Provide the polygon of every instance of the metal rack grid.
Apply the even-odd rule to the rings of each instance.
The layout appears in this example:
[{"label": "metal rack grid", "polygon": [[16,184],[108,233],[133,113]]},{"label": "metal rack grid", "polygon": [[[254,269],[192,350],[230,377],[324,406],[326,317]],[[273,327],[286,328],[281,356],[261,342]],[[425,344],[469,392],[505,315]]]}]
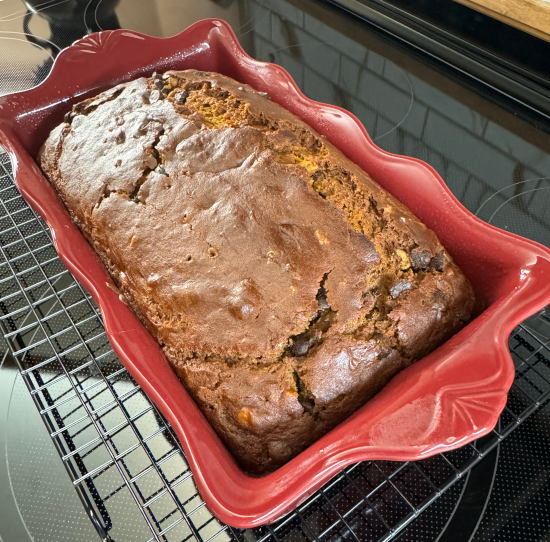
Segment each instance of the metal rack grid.
[{"label": "metal rack grid", "polygon": [[[497,428],[491,434],[460,449],[416,462],[367,461],[348,467],[292,513],[275,524],[251,530],[240,530],[225,526],[211,515],[198,493],[180,445],[170,426],[120,363],[107,340],[96,304],[58,259],[47,226],[24,201],[13,182],[8,156],[0,153],[0,327],[25,382],[78,495],[102,540],[184,541],[194,539],[200,542],[224,541],[255,542],[363,540],[390,541],[482,459],[527,418],[550,398],[550,349],[538,337],[535,326],[521,325],[511,334],[509,344],[516,367],[516,378]],[[550,329],[550,313],[543,311],[532,321]]]}]

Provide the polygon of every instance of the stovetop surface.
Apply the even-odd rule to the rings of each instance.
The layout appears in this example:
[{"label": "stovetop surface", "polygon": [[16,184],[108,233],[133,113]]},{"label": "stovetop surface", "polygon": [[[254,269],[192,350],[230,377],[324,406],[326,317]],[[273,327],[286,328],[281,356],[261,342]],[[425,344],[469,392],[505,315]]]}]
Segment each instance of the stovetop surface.
[{"label": "stovetop surface", "polygon": [[[309,98],[342,106],[355,114],[364,124],[376,144],[390,152],[418,157],[434,166],[456,196],[471,211],[492,224],[550,246],[550,138],[545,119],[528,119],[481,85],[472,85],[454,70],[423,61],[422,57],[340,10],[319,1],[279,0],[59,0],[43,1],[4,0],[0,2],[0,94],[26,89],[45,79],[58,52],[86,33],[123,27],[155,36],[172,36],[194,22],[207,17],[223,18],[230,23],[247,53],[259,60],[278,63],[288,70],[302,90]],[[550,540],[550,407],[546,403],[465,477],[450,488],[400,534],[399,541]],[[3,340],[0,349],[5,354],[0,362],[0,542],[93,541],[98,537],[85,513]],[[550,345],[550,317],[531,318],[525,325],[543,344]],[[119,540],[140,540],[130,524],[119,530]]]}]

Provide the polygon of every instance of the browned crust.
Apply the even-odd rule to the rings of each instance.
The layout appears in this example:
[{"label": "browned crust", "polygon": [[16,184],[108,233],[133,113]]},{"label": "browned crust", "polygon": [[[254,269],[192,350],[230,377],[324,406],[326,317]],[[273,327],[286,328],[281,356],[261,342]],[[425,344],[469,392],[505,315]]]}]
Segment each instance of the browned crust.
[{"label": "browned crust", "polygon": [[[130,129],[121,128],[113,144],[100,121],[87,138],[69,123],[79,116],[94,120],[125,95],[126,84],[74,107],[71,119],[51,134],[39,156],[40,165],[131,306],[151,334],[159,341],[172,365],[217,432],[243,467],[252,474],[264,475],[289,460],[374,396],[396,373],[436,348],[462,327],[472,316],[474,296],[471,286],[434,235],[412,213],[315,131],[264,95],[225,76],[191,70],[164,74],[165,104],[156,110],[163,114],[159,129],[136,133],[149,142],[142,149],[126,145],[134,166],[125,177],[109,176],[99,183],[63,161],[74,154],[93,168],[94,154],[88,152],[90,138],[105,137],[104,154],[130,137]],[[214,181],[214,191],[223,183],[238,183],[243,176],[260,186],[252,195],[260,199],[263,187],[292,191],[306,218],[292,208],[293,221],[279,224],[277,249],[266,251],[266,264],[279,265],[282,273],[233,276],[231,262],[238,266],[238,255],[226,261],[227,245],[221,251],[208,241],[209,228],[203,230],[211,260],[199,257],[203,277],[222,272],[201,262],[222,262],[229,282],[240,280],[239,303],[220,301],[214,311],[229,312],[198,337],[195,330],[212,317],[186,297],[155,286],[164,275],[180,281],[172,268],[158,263],[155,246],[147,247],[139,225],[150,224],[149,244],[173,235],[181,208],[166,199],[167,189],[178,203],[194,198],[204,184]],[[277,310],[275,302],[266,303],[272,279],[298,293],[304,300],[286,302]],[[250,231],[250,251],[269,244],[275,235],[260,224]],[[189,149],[167,145],[165,131],[174,127],[191,132],[178,142],[196,141]],[[240,196],[224,195],[215,198],[215,204],[238,204]],[[156,81],[150,78],[134,87],[156,91]],[[267,324],[265,313],[286,318],[283,323]],[[283,265],[284,257],[294,261],[292,280]],[[120,125],[129,126],[136,114],[129,112]],[[264,209],[250,200],[251,211],[261,214]],[[199,243],[186,245],[175,238],[174,251]],[[152,219],[156,215],[164,226],[159,229]],[[215,153],[221,145],[226,151],[222,158]],[[199,284],[199,299],[208,292]],[[310,255],[301,264],[297,255]],[[135,243],[140,257],[131,254]],[[346,236],[348,251],[340,241]],[[182,129],[177,118],[187,121]],[[203,153],[202,163],[193,159]],[[158,172],[167,170],[166,180]],[[281,289],[281,298],[290,297]],[[142,276],[145,271],[156,278]]]}]

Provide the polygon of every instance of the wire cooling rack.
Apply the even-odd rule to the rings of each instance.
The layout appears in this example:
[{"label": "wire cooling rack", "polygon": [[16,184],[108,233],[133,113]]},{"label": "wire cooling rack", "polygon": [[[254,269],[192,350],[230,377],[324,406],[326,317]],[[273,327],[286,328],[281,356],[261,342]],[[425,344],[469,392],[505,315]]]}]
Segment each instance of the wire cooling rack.
[{"label": "wire cooling rack", "polygon": [[516,378],[496,431],[460,449],[416,462],[367,461],[348,467],[292,513],[275,524],[251,530],[237,530],[219,523],[211,514],[198,494],[183,451],[172,429],[118,360],[106,337],[97,306],[87,292],[74,280],[57,256],[47,226],[24,201],[13,182],[8,156],[0,153],[0,327],[23,378],[78,495],[102,541],[180,541],[298,542],[350,540],[355,542],[391,540],[483,458],[550,397],[550,351],[537,329],[550,329],[550,313],[544,311],[512,332],[509,344],[516,367]]}]

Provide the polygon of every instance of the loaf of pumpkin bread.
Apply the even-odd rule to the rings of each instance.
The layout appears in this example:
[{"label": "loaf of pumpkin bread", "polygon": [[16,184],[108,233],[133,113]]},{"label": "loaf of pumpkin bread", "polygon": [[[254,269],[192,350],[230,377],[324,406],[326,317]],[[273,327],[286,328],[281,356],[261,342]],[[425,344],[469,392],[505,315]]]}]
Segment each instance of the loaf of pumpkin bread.
[{"label": "loaf of pumpkin bread", "polygon": [[471,320],[474,303],[473,289],[432,231],[317,132],[262,93],[219,74],[188,70],[171,72],[126,83],[76,105],[45,142],[38,159],[42,169],[133,310],[162,347],[173,368],[238,463],[251,475],[264,475],[284,464],[372,398],[395,374],[434,350]]}]

